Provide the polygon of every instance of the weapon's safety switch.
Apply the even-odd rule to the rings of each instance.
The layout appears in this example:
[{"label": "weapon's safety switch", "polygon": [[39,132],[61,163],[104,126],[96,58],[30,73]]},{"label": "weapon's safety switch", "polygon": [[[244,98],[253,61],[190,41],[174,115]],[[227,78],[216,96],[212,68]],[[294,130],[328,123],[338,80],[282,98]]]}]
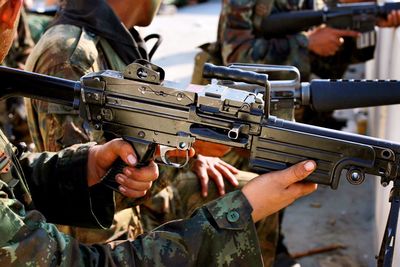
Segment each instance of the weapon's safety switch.
[{"label": "weapon's safety switch", "polygon": [[240,216],[238,212],[234,210],[230,211],[227,214],[227,220],[232,223],[237,222],[239,220]]}]

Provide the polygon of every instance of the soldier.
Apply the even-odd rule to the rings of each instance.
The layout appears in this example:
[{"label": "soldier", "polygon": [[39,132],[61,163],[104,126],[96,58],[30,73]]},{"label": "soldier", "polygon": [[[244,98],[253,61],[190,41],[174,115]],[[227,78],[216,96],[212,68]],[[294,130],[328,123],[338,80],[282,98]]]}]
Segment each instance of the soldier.
[{"label": "soldier", "polygon": [[[335,29],[321,25],[307,31],[294,34],[282,34],[276,38],[267,38],[262,34],[261,23],[266,16],[271,13],[286,12],[307,9],[322,8],[322,1],[252,0],[224,0],[219,21],[217,43],[212,45],[219,49],[221,63],[226,64],[237,62],[248,63],[294,65],[300,70],[302,81],[309,81],[311,73],[317,74],[322,78],[341,78],[349,64],[366,61],[372,57],[374,48],[365,49],[360,53],[354,53],[355,49],[354,39],[360,33],[353,31]],[[307,109],[298,111],[296,119],[308,123],[333,128],[342,128],[343,124],[334,120],[329,113],[316,114]],[[294,261],[290,258],[281,236],[279,240],[277,251],[282,252],[278,256],[282,261],[277,261],[275,266],[296,266]],[[389,15],[387,19],[379,21],[379,26],[396,26],[399,22],[400,15],[399,11]],[[286,78],[282,72],[278,77],[273,78]],[[294,119],[289,116],[283,119]]]},{"label": "soldier", "polygon": [[[113,204],[111,190],[98,183],[117,157],[121,157],[129,166],[124,171],[129,170],[128,175],[119,174],[124,177],[127,197],[131,189],[143,195],[157,176],[157,169],[154,163],[139,169],[133,168],[136,162],[133,150],[128,144],[120,140],[114,140],[103,145],[88,144],[68,148],[58,153],[26,154],[18,161],[13,154],[13,149],[1,132],[0,148],[3,160],[11,165],[3,164],[0,182],[0,208],[1,212],[0,229],[0,263],[5,266],[16,266],[32,264],[43,266],[51,265],[86,266],[120,266],[124,265],[153,266],[157,265],[170,266],[180,264],[184,266],[204,265],[225,266],[258,266],[262,264],[252,221],[256,221],[291,203],[297,198],[316,190],[316,184],[297,183],[315,170],[315,163],[311,161],[302,162],[286,170],[261,176],[253,180],[240,191],[234,192],[200,209],[189,219],[169,223],[156,230],[133,241],[129,241],[91,246],[80,244],[74,239],[57,231],[55,227],[46,221],[44,215],[51,221],[86,226],[109,226]],[[10,47],[22,0],[0,0],[0,63]],[[227,214],[235,214],[227,219]]]},{"label": "soldier", "polygon": [[[45,34],[34,49],[27,62],[27,69],[36,72],[76,80],[87,73],[104,69],[110,69],[122,71],[126,65],[137,59],[148,59],[144,44],[133,26],[145,26],[149,24],[158,6],[160,1],[153,1],[151,5],[145,5],[142,0],[127,2],[109,0],[108,2],[95,0],[89,1],[70,0],[53,25]],[[202,181],[195,180],[188,169],[183,173],[171,168],[161,168],[161,178],[157,182],[158,187],[152,187],[152,198],[142,205],[139,212],[138,207],[126,210],[116,215],[114,226],[108,230],[96,231],[66,227],[62,227],[62,230],[73,235],[81,241],[91,243],[128,237],[132,238],[143,231],[142,227],[149,230],[169,220],[188,216],[195,208],[225,192],[223,180],[223,175],[234,186],[230,186],[230,191],[239,184],[242,186],[257,175],[242,172],[236,176],[238,170],[216,157],[209,157],[199,156],[197,160],[193,160],[194,169]],[[90,141],[104,142],[102,132],[91,129],[78,117],[78,113],[67,107],[35,100],[27,100],[28,120],[32,137],[38,150],[42,151],[46,150],[57,151],[68,145]],[[269,244],[265,239],[277,239],[274,235],[267,237],[263,233],[269,231],[265,228],[271,224],[264,221],[277,221],[276,214],[258,224],[257,229],[262,237],[260,240],[262,248],[271,252],[262,255],[272,254]],[[196,198],[201,190],[204,196],[207,192],[207,188],[209,177],[216,181],[216,189],[206,198]],[[133,206],[128,200],[118,197],[118,209]],[[171,183],[171,179],[175,179],[179,174],[179,190],[172,185],[156,195],[162,188]],[[193,198],[199,200],[195,205],[186,206],[189,201],[193,202]],[[178,191],[185,191],[186,195],[180,195]],[[122,26],[120,20],[126,27]],[[130,29],[128,34],[126,28]]]},{"label": "soldier", "polygon": [[[129,63],[141,58],[148,59],[145,47],[138,33],[132,28],[134,24],[145,25],[150,22],[159,5],[159,1],[154,1],[149,5],[144,5],[146,11],[139,15],[138,8],[134,5],[110,0],[109,5],[104,1],[66,1],[64,8],[37,45],[28,59],[26,69],[40,73],[76,80],[87,73],[104,69],[122,70]],[[73,144],[94,141],[101,143],[105,141],[102,132],[93,130],[80,119],[77,112],[65,106],[34,100],[26,100],[29,126],[37,151],[58,151]],[[97,230],[74,228],[67,226],[58,226],[61,230],[72,235],[82,242],[88,243],[103,242],[118,239],[133,238],[143,232],[139,217],[138,207],[131,208],[132,204],[118,194],[117,199],[117,208],[120,212],[115,215],[113,227],[106,230]],[[113,12],[122,16],[122,21],[130,28],[130,32],[122,25],[120,20]],[[128,9],[133,12],[125,13]]]}]

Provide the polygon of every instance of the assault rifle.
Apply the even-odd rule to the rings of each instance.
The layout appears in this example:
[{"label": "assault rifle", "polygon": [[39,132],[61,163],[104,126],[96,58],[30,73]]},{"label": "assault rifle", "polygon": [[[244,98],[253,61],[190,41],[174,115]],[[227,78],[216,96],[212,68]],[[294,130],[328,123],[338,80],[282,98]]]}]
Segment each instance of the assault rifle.
[{"label": "assault rifle", "polygon": [[342,29],[350,29],[362,33],[357,39],[357,48],[363,48],[375,45],[376,38],[374,29],[378,18],[386,18],[391,11],[400,9],[400,3],[395,2],[391,3],[378,4],[374,2],[366,2],[364,3],[338,4],[333,7],[326,7],[321,10],[307,10],[276,13],[270,14],[263,19],[261,27],[263,35],[269,38],[291,34],[298,33],[319,25],[324,24],[333,28]]},{"label": "assault rifle", "polygon": [[[254,170],[261,172],[280,170],[306,159],[314,159],[317,163],[317,169],[309,176],[308,180],[337,189],[342,171],[346,173],[347,180],[352,184],[359,184],[363,182],[367,173],[381,177],[381,184],[385,186],[393,182],[391,214],[378,260],[378,266],[391,266],[400,196],[400,144],[380,139],[337,131],[280,119],[269,115],[270,106],[271,84],[268,80],[268,75],[226,67],[215,67],[208,65],[209,71],[230,80],[257,85],[264,88],[264,93],[255,93],[214,84],[203,86],[192,85],[184,86],[164,80],[164,71],[159,67],[144,61],[138,61],[127,66],[124,72],[106,70],[89,74],[82,77],[80,81],[71,81],[4,67],[0,67],[0,97],[19,96],[29,97],[71,106],[80,111],[80,116],[92,124],[96,128],[123,138],[132,144],[136,151],[139,162],[145,164],[153,156],[156,144],[162,145],[161,156],[164,163],[177,167],[183,166],[179,163],[171,162],[165,152],[171,149],[179,149],[188,151],[196,139],[251,150],[250,162]],[[347,82],[327,81],[327,85],[353,84],[347,90],[372,84],[376,87],[386,86],[400,92],[400,81],[371,81]],[[115,174],[122,165],[121,160],[104,179],[104,183],[115,189]],[[310,99],[313,99],[314,90],[310,89]]]}]

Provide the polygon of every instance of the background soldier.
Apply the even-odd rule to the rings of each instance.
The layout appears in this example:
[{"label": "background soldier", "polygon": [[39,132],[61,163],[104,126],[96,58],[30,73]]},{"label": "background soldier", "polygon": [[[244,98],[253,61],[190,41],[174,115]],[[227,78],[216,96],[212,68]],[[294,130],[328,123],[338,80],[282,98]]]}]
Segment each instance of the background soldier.
[{"label": "background soldier", "polygon": [[[256,221],[291,203],[296,198],[309,193],[316,189],[316,184],[296,183],[315,170],[315,163],[311,161],[302,162],[286,170],[262,176],[253,180],[240,191],[234,192],[198,211],[189,219],[167,224],[152,233],[137,240],[93,246],[80,245],[76,240],[58,232],[54,226],[46,222],[45,218],[35,207],[41,209],[50,220],[67,223],[97,226],[101,223],[108,225],[113,203],[110,198],[112,191],[107,188],[101,191],[98,182],[117,157],[121,157],[128,165],[129,174],[122,184],[129,190],[140,190],[143,195],[157,175],[157,169],[154,163],[140,169],[132,168],[136,161],[131,146],[120,140],[115,140],[103,145],[93,146],[85,145],[67,149],[59,153],[35,154],[26,155],[18,163],[7,140],[1,133],[0,150],[11,159],[13,168],[17,165],[16,172],[2,173],[0,180],[0,208],[2,215],[0,222],[0,263],[7,266],[25,265],[33,262],[40,265],[62,265],[109,266],[133,264],[141,266],[158,265],[170,266],[178,264],[189,266],[197,264],[258,266],[262,263],[256,247],[257,243],[251,220]],[[0,0],[0,63],[10,46],[22,2],[17,0]],[[224,226],[226,222],[225,214],[233,207],[241,219],[234,225]],[[148,185],[140,189],[130,187],[130,178]],[[107,207],[111,208],[92,210],[94,206]],[[25,170],[27,175],[25,180],[20,170]],[[146,181],[134,177],[147,177]],[[33,193],[33,202],[29,190]],[[223,255],[218,254],[223,251]]]},{"label": "background soldier", "polygon": [[[212,53],[220,56],[219,61],[226,65],[234,62],[267,64],[288,65],[296,66],[299,70],[303,81],[308,81],[312,73],[324,78],[341,78],[349,65],[354,63],[363,62],[373,57],[374,47],[370,47],[356,52],[355,39],[359,33],[354,31],[336,29],[321,25],[313,28],[308,31],[291,34],[280,33],[278,37],[267,38],[263,35],[263,31],[261,27],[263,19],[270,14],[281,12],[286,12],[307,9],[315,9],[322,8],[323,4],[321,1],[253,0],[224,0],[219,21],[217,42],[206,48]],[[296,110],[296,120],[329,128],[339,129],[345,125],[341,121],[337,121],[332,117],[332,113],[314,113],[308,108],[300,110]],[[296,266],[294,261],[290,259],[281,235],[278,245],[278,260],[275,266]],[[387,20],[379,20],[379,26],[396,26],[399,22],[399,12],[394,12],[388,16]],[[286,73],[273,73],[273,79],[287,79]],[[330,5],[334,5],[338,1],[330,1]]]}]

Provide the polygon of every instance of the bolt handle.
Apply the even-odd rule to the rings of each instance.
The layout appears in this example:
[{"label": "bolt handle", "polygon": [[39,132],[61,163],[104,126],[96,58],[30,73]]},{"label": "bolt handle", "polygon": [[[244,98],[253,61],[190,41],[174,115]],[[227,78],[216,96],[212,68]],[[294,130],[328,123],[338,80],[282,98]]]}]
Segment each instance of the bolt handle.
[{"label": "bolt handle", "polygon": [[[135,152],[137,159],[137,163],[135,167],[138,168],[145,166],[147,166],[149,162],[153,159],[156,152],[157,144],[151,142],[129,137],[130,138],[122,138],[126,141],[131,144]],[[120,193],[119,188],[120,184],[115,180],[115,176],[119,173],[122,173],[124,168],[128,166],[121,158],[118,158],[113,164],[109,170],[104,176],[101,181],[101,183],[115,191]]]}]

